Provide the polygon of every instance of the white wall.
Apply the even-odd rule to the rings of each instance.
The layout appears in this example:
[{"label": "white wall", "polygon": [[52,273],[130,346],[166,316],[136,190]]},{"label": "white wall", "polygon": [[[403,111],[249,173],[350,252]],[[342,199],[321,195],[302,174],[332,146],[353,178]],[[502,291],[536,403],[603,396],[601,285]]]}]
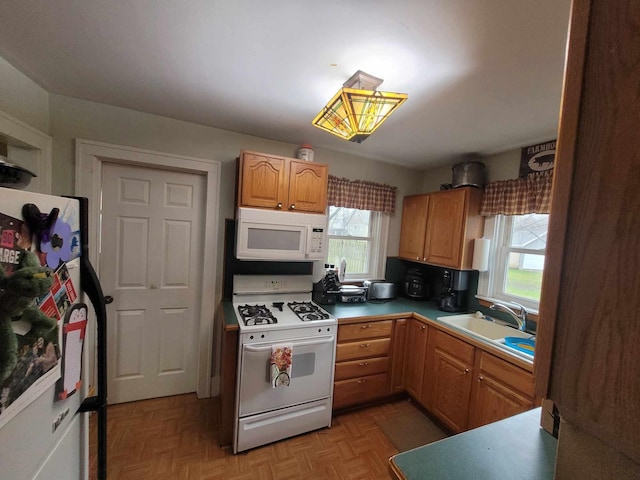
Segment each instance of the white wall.
[{"label": "white wall", "polygon": [[[241,149],[247,149],[294,157],[298,146],[259,138],[112,106],[51,94],[50,99],[51,133],[53,140],[53,194],[72,194],[74,189],[75,148],[74,139],[78,138],[163,152],[219,160],[222,165],[220,201],[220,219],[232,218],[235,194],[235,160]],[[398,187],[398,209],[391,221],[389,255],[398,255],[402,197],[407,194],[420,192],[421,172],[380,162],[323,150],[317,150],[314,157],[315,161],[328,164],[330,173],[337,176],[385,183]],[[222,287],[222,248],[218,253],[217,291],[218,297]],[[223,245],[224,223],[219,224],[219,245]]]},{"label": "white wall", "polygon": [[[485,166],[485,178],[486,182],[501,180],[518,178],[519,172],[520,156],[521,150],[518,148],[480,158],[474,160],[481,161]],[[450,165],[444,166],[426,170],[423,175],[422,192],[430,192],[439,190],[441,184],[449,184],[453,181],[452,166],[459,162],[454,162]]]},{"label": "white wall", "polygon": [[49,133],[49,94],[25,75],[16,69],[0,56],[0,110],[21,121],[45,133]]}]

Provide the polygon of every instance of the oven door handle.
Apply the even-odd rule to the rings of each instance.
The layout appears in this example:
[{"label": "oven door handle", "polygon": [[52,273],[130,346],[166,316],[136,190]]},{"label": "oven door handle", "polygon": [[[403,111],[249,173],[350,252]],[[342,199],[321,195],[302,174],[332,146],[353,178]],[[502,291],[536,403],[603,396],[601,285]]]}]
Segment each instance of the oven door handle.
[{"label": "oven door handle", "polygon": [[[283,343],[292,343],[293,347],[298,347],[314,345],[319,345],[334,342],[335,338],[333,335],[329,337],[324,337],[320,339],[316,340],[305,341],[299,342],[287,342],[283,341]],[[270,345],[257,347],[249,345],[244,345],[244,350],[252,352],[258,352],[262,351],[271,350],[272,346]],[[274,344],[278,344],[275,341]]]}]

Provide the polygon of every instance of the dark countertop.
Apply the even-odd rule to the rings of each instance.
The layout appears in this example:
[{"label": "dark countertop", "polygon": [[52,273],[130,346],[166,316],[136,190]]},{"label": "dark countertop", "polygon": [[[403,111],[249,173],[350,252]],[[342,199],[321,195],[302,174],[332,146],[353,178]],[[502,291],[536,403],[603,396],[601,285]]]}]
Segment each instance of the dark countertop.
[{"label": "dark countertop", "polygon": [[[377,300],[361,303],[340,303],[333,305],[322,305],[323,310],[324,309],[339,319],[347,319],[376,316],[405,314],[410,315],[414,312],[433,320],[440,316],[457,315],[460,313],[450,313],[441,311],[437,307],[436,302],[432,301],[419,301],[402,298],[395,298],[397,299],[386,301],[381,301]],[[222,305],[226,328],[236,328],[238,325],[231,300],[223,300]]]},{"label": "dark countertop", "polygon": [[444,312],[439,310],[435,301],[420,301],[399,297],[393,300],[385,301],[375,300],[362,303],[338,303],[334,305],[322,305],[323,308],[339,319],[355,318],[362,317],[384,315],[400,314],[405,313],[408,315],[416,313],[435,321],[438,316],[458,315],[462,312],[452,313]]},{"label": "dark countertop", "polygon": [[392,477],[398,480],[464,480],[473,478],[475,480],[538,480],[553,479],[556,455],[557,439],[540,427],[541,407],[422,447],[395,455],[389,460]]}]

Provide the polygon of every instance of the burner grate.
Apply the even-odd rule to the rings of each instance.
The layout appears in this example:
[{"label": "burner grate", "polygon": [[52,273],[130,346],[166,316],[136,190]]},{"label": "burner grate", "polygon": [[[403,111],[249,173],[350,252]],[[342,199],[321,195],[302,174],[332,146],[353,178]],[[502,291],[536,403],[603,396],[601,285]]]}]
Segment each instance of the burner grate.
[{"label": "burner grate", "polygon": [[322,310],[316,305],[311,302],[290,302],[286,305],[303,321],[308,321],[325,320],[331,318],[330,315]]},{"label": "burner grate", "polygon": [[266,305],[248,305],[238,305],[238,311],[243,321],[246,326],[251,326],[273,324],[277,323],[277,320]]}]

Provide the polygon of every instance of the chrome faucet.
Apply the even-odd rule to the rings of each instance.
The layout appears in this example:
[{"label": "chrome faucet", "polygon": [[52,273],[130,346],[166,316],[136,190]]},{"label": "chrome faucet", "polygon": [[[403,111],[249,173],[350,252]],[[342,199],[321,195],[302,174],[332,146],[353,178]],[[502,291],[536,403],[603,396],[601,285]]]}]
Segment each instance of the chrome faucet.
[{"label": "chrome faucet", "polygon": [[492,303],[489,308],[492,310],[501,311],[510,315],[516,322],[518,326],[518,330],[524,331],[526,327],[527,312],[524,306],[515,302],[510,302],[521,310],[517,313],[511,308],[503,304],[499,303]]}]

